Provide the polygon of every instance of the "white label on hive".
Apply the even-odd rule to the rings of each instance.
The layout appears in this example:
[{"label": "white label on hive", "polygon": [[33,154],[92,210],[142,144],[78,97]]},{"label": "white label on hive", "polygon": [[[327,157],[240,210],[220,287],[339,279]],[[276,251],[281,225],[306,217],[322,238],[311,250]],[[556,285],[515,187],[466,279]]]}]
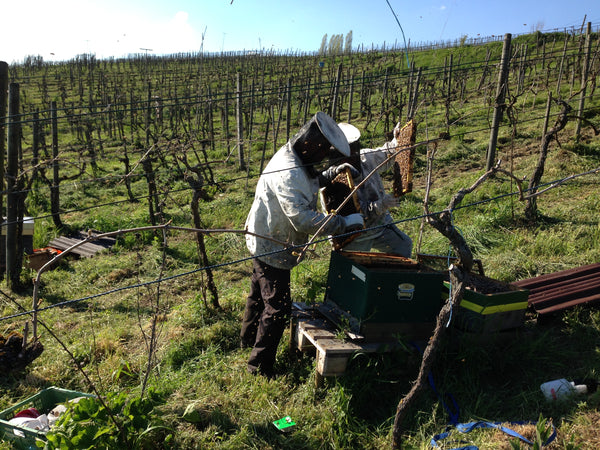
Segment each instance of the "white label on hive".
[{"label": "white label on hive", "polygon": [[359,269],[355,266],[352,266],[351,271],[351,273],[361,280],[361,281],[365,282],[366,276],[364,272]]},{"label": "white label on hive", "polygon": [[397,292],[397,296],[398,300],[412,300],[414,295],[415,287],[413,284],[407,283],[403,283],[398,285]]}]

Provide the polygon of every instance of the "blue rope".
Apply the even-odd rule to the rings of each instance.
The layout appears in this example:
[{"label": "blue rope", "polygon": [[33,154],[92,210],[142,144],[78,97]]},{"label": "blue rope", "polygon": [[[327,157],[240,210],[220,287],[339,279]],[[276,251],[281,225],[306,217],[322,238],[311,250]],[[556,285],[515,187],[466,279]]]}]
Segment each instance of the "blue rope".
[{"label": "blue rope", "polygon": [[[452,394],[448,393],[443,395],[437,390],[431,370],[428,374],[428,381],[433,391],[436,395],[446,411],[449,416],[449,423],[452,425],[458,425],[460,410],[458,404]],[[423,352],[417,344],[413,342],[410,343],[423,355]],[[452,410],[446,401],[446,397],[452,404]]]},{"label": "blue rope", "polygon": [[[463,433],[468,433],[474,429],[487,428],[495,428],[530,445],[534,445],[531,441],[515,431],[502,425],[503,422],[493,422],[479,421],[477,422],[473,422],[458,424],[455,425],[455,429]],[[448,437],[451,433],[451,427],[447,427],[445,432],[436,435],[432,438],[430,443],[432,447],[440,447],[438,442]],[[557,432],[553,424],[551,424],[553,432],[550,437],[543,444],[543,446],[547,446],[556,438]],[[512,425],[536,425],[538,422],[524,421],[519,421],[515,422],[508,422]],[[478,450],[478,447],[473,445],[467,445],[469,446],[458,447],[450,450]]]}]

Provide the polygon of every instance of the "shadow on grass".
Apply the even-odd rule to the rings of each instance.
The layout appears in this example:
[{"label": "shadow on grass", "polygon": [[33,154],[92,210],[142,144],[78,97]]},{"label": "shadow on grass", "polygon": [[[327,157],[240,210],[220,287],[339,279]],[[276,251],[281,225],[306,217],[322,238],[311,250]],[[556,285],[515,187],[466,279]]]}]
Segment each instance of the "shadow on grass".
[{"label": "shadow on grass", "polygon": [[293,429],[288,432],[279,431],[273,424],[265,424],[262,422],[259,424],[253,424],[253,428],[257,437],[266,444],[265,448],[296,449],[305,449],[322,448],[323,442],[311,436],[310,429],[305,432],[298,428]]},{"label": "shadow on grass", "polygon": [[[460,422],[483,420],[497,422],[529,421],[536,422],[540,416],[551,419],[556,427],[583,408],[598,408],[600,404],[600,393],[596,391],[600,361],[600,329],[600,312],[596,309],[581,309],[570,311],[546,321],[527,323],[522,328],[487,334],[468,333],[454,328],[450,329],[441,345],[429,379],[430,384],[418,397],[403,425],[404,429],[417,432],[424,422],[435,421],[440,430],[454,418]],[[351,359],[343,376],[336,378],[327,378],[324,389],[332,388],[332,384],[340,384],[347,399],[346,412],[347,420],[375,429],[386,423],[392,423],[398,404],[409,391],[416,378],[421,362],[421,353],[402,352],[360,355]],[[586,397],[575,397],[563,402],[548,402],[539,388],[542,383],[559,378],[589,383],[592,390]]]}]

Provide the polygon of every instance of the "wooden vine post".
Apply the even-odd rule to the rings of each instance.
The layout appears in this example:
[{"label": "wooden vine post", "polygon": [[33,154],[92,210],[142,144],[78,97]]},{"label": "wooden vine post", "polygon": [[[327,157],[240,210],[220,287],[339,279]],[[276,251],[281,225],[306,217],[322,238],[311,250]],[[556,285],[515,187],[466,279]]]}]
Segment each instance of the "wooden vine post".
[{"label": "wooden vine post", "polygon": [[332,104],[331,109],[331,117],[337,121],[338,110],[339,92],[342,74],[342,63],[338,67],[334,87]]},{"label": "wooden vine post", "polygon": [[53,181],[50,188],[51,206],[51,213],[55,227],[60,230],[64,227],[60,217],[60,200],[59,185],[60,181],[59,174],[58,151],[58,124],[56,103],[54,100],[51,104],[51,117],[52,139],[52,157]]},{"label": "wooden vine post", "polygon": [[17,267],[17,202],[18,194],[17,190],[18,162],[21,129],[21,125],[19,117],[19,98],[20,86],[16,83],[10,83],[9,88],[8,125],[8,146],[6,170],[7,206],[6,204],[5,250],[6,272],[8,287],[11,289],[17,288],[20,275],[20,267]]},{"label": "wooden vine post", "polygon": [[447,87],[445,106],[445,110],[446,132],[449,136],[450,132],[450,109],[452,94],[452,88],[451,90],[452,82],[453,56],[450,53],[447,73],[447,84],[446,89]]},{"label": "wooden vine post", "polygon": [[352,75],[350,83],[350,89],[349,94],[348,107],[347,122],[351,124],[352,118],[352,105],[354,93],[354,87],[355,79],[354,75]]},{"label": "wooden vine post", "polygon": [[588,77],[589,62],[591,49],[591,22],[587,22],[587,26],[585,42],[584,58],[582,64],[581,91],[578,106],[578,117],[576,122],[575,135],[575,141],[578,142],[580,137],[581,123],[584,111],[584,107]]},{"label": "wooden vine post", "polygon": [[511,45],[511,34],[507,33],[504,38],[501,61],[501,66],[499,72],[494,109],[493,120],[486,160],[487,160],[486,169],[489,170],[493,167],[496,157],[496,148],[499,126],[502,119],[502,115],[505,108],[505,98],[508,76],[508,68],[510,59]]},{"label": "wooden vine post", "polygon": [[312,78],[308,77],[305,95],[303,113],[303,119],[302,123],[306,123],[308,120],[309,110],[310,112],[311,97],[310,92],[311,94],[311,79]]},{"label": "wooden vine post", "polygon": [[[7,111],[7,103],[8,99],[7,95],[8,89],[8,65],[5,61],[0,61],[0,191],[4,191],[4,167],[6,147],[6,124],[5,119]],[[3,194],[0,194],[0,215],[3,220]]]},{"label": "wooden vine post", "polygon": [[556,88],[556,95],[558,96],[560,95],[561,83],[563,75],[564,67],[569,40],[569,36],[566,32],[565,34],[565,38],[563,48],[562,56],[560,62],[559,70],[557,79]]},{"label": "wooden vine post", "polygon": [[[414,84],[412,94],[410,98],[410,102],[408,106],[407,122],[414,118],[417,108],[419,88],[420,83],[422,74],[422,68],[419,68],[417,74],[416,80]],[[414,65],[410,66],[414,68]]]},{"label": "wooden vine post", "polygon": [[289,77],[287,81],[286,94],[286,141],[289,141],[290,137],[291,129],[291,118],[292,104],[291,106],[292,100],[292,77]]},{"label": "wooden vine post", "polygon": [[238,166],[239,170],[246,170],[246,165],[244,157],[244,143],[243,136],[244,130],[243,123],[242,96],[241,79],[239,71],[236,75],[236,114],[237,136],[238,156],[239,164]]}]

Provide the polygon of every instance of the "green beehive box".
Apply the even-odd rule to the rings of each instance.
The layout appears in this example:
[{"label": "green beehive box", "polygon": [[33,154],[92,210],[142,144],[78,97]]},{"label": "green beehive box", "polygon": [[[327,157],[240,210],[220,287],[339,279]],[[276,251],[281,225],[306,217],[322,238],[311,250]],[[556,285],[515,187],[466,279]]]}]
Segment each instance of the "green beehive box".
[{"label": "green beehive box", "polygon": [[[529,290],[521,289],[513,285],[489,278],[484,276],[471,273],[469,277],[469,285],[465,290],[459,307],[456,311],[454,323],[457,328],[465,331],[481,333],[491,333],[519,327],[523,325],[528,304]],[[450,288],[449,281],[444,281],[444,295],[447,299]]]},{"label": "green beehive box", "polygon": [[350,318],[351,331],[369,337],[402,333],[424,338],[430,334],[442,304],[441,292],[444,274],[426,267],[413,260],[383,253],[338,251],[331,253],[325,302],[334,304]]},{"label": "green beehive box", "polygon": [[7,409],[0,412],[0,435],[3,439],[11,441],[16,449],[36,449],[36,440],[39,439],[45,441],[45,432],[22,426],[14,425],[9,422],[18,412],[32,407],[37,409],[40,414],[46,414],[57,405],[79,397],[94,397],[93,395],[70,390],[62,389],[55,386],[44,389],[30,397]]}]

